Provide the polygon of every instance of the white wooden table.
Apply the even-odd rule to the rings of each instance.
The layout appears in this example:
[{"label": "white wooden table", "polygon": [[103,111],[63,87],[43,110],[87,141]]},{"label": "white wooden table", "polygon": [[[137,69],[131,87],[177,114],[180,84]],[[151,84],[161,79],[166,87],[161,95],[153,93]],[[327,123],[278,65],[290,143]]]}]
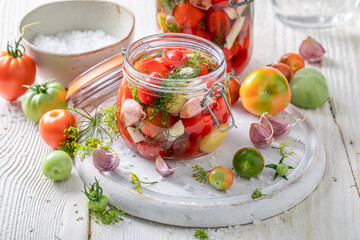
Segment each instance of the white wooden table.
[{"label": "white wooden table", "polygon": [[[360,120],[360,8],[355,19],[343,27],[329,30],[313,31],[296,30],[284,25],[275,18],[270,1],[256,0],[255,9],[255,46],[252,60],[242,77],[259,67],[275,61],[285,52],[297,52],[301,42],[306,36],[311,35],[322,43],[327,51],[323,63],[312,66],[320,69],[327,78],[330,92],[329,100],[320,108],[313,110],[300,109],[310,119],[324,144],[327,158],[327,164],[325,174],[317,189],[305,200],[295,207],[279,215],[255,224],[214,229],[206,229],[212,239],[360,239],[360,132],[359,128]],[[0,239],[157,239],[194,239],[194,229],[169,226],[151,222],[127,215],[124,222],[111,226],[100,225],[91,220],[86,204],[86,197],[82,192],[83,184],[75,169],[66,181],[55,183],[43,177],[40,167],[43,156],[53,150],[45,144],[38,133],[38,125],[26,118],[22,112],[20,101],[9,103],[0,98]],[[51,0],[0,0],[0,48],[5,51],[7,41],[17,37],[17,30],[21,17],[32,9]],[[118,2],[132,10],[136,17],[135,39],[151,34],[155,32],[155,0],[118,0]]]}]

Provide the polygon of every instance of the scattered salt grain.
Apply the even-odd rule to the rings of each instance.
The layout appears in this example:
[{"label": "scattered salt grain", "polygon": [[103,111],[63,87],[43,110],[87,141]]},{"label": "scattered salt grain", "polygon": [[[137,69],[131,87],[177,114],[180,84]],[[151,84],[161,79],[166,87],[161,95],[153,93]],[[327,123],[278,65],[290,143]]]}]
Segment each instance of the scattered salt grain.
[{"label": "scattered salt grain", "polygon": [[41,34],[36,36],[33,42],[34,45],[43,50],[56,53],[65,54],[81,53],[83,52],[92,51],[112,44],[119,40],[112,36],[101,30],[92,31],[92,30],[85,31],[71,30],[73,31],[58,32],[57,34],[53,35],[46,36]]}]

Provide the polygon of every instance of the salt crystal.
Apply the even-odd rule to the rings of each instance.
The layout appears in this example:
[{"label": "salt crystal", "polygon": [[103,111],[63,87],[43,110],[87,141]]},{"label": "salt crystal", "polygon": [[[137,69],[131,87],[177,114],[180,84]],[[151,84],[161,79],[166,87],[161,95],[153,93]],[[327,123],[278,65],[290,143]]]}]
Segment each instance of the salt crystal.
[{"label": "salt crystal", "polygon": [[102,30],[98,30],[94,31],[91,30],[85,31],[72,30],[72,31],[59,32],[54,35],[46,36],[41,34],[36,36],[33,42],[34,45],[43,50],[56,53],[64,54],[79,53],[91,51],[110,45],[120,40],[108,34]]}]

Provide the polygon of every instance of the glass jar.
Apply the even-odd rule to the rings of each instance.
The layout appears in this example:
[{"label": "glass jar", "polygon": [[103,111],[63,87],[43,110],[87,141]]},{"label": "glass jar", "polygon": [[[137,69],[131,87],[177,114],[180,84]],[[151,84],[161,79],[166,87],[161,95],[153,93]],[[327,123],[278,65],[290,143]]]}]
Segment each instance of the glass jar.
[{"label": "glass jar", "polygon": [[218,45],[224,52],[227,65],[227,72],[233,71],[237,74],[241,73],[247,65],[252,55],[253,43],[253,30],[254,8],[253,0],[240,0],[234,3],[234,0],[157,0],[157,22],[160,31],[166,32],[186,33],[196,35],[212,41]]},{"label": "glass jar", "polygon": [[[186,34],[156,34],[139,40],[131,45],[125,54],[123,65],[123,79],[120,85],[117,102],[118,113],[117,118],[119,132],[130,148],[137,151],[141,155],[146,158],[154,159],[159,156],[171,159],[187,159],[204,155],[213,152],[224,141],[228,130],[235,126],[229,103],[229,97],[226,87],[226,82],[233,76],[226,73],[226,66],[224,54],[218,46],[203,38]],[[179,65],[179,61],[173,62],[165,58],[175,51],[184,57],[185,61]],[[192,71],[199,71],[191,78]],[[204,72],[203,63],[209,71]]]}]

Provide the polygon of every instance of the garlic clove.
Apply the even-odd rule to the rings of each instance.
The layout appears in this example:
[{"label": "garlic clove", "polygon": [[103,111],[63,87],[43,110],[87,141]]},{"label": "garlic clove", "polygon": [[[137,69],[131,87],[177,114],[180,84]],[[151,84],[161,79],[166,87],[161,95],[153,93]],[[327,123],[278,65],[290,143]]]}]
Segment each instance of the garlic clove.
[{"label": "garlic clove", "polygon": [[252,123],[250,129],[249,134],[251,142],[257,147],[259,148],[263,148],[268,146],[271,144],[273,135],[273,132],[272,132],[264,125],[260,123]]},{"label": "garlic clove", "polygon": [[135,143],[140,142],[145,140],[145,138],[139,130],[135,131],[135,128],[131,127],[128,127],[126,128],[131,137]]},{"label": "garlic clove", "polygon": [[178,121],[166,131],[164,135],[166,139],[170,142],[172,142],[174,141],[185,133],[184,126],[181,120]]},{"label": "garlic clove", "polygon": [[[207,110],[206,106],[202,107],[200,105],[203,98],[203,96],[198,96],[187,101],[184,105],[180,113],[180,118],[191,118],[196,116],[200,114],[202,111]],[[211,98],[207,98],[205,104],[209,106],[211,108],[216,102],[215,100]]]},{"label": "garlic clove", "polygon": [[170,176],[174,173],[174,169],[173,169],[166,163],[162,157],[158,156],[156,159],[155,164],[155,168],[158,173],[162,176],[165,177]]},{"label": "garlic clove", "polygon": [[273,131],[273,138],[276,139],[285,136],[289,134],[292,127],[297,124],[297,122],[306,120],[305,119],[297,119],[293,124],[289,124],[281,121],[277,119],[271,115],[267,113],[265,113],[261,115],[260,119],[260,123],[267,127],[269,130],[269,132],[272,127]]},{"label": "garlic clove", "polygon": [[212,5],[212,1],[210,0],[189,0],[190,4],[197,8],[204,10],[208,10]]},{"label": "garlic clove", "polygon": [[141,105],[136,101],[132,99],[126,99],[123,103],[121,109],[120,120],[124,127],[126,128],[132,125],[137,122],[142,120],[146,115]]},{"label": "garlic clove", "polygon": [[98,149],[94,149],[92,154],[92,158],[94,166],[99,170],[104,172],[107,171],[111,171],[117,168],[119,164],[120,161],[118,155],[115,153],[111,153],[103,149],[97,148]]},{"label": "garlic clove", "polygon": [[322,45],[314,39],[312,37],[308,36],[307,38],[303,40],[300,46],[299,50],[299,54],[307,61],[312,63],[313,62],[319,62],[323,59],[324,55],[326,52]]}]

